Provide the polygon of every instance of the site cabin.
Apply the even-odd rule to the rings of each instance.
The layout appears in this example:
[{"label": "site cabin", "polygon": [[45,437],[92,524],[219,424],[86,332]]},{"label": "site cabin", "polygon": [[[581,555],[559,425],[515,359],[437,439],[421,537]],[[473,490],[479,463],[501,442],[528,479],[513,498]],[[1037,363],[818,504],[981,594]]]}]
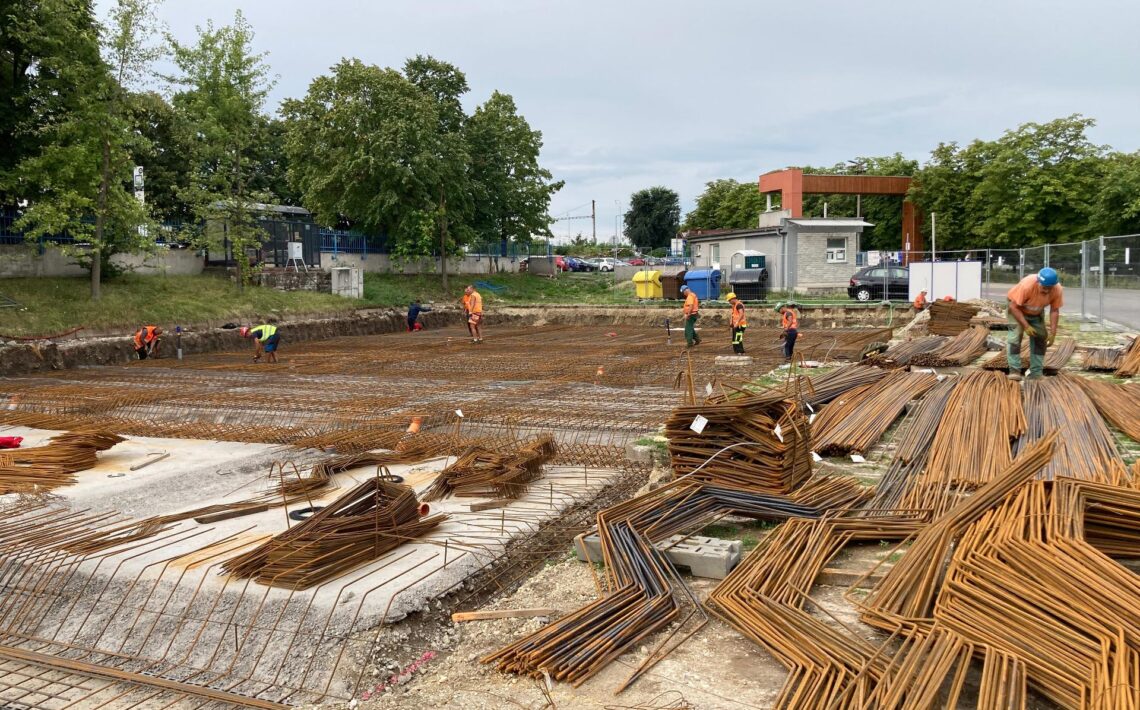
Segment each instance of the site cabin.
[{"label": "site cabin", "polygon": [[860,240],[863,229],[873,225],[861,219],[792,218],[787,210],[762,213],[759,228],[752,229],[693,232],[687,235],[695,269],[699,267],[728,270],[732,255],[741,252],[753,251],[765,254],[769,289],[807,294],[825,293],[846,288],[851,276],[857,269],[856,256],[860,249]]}]

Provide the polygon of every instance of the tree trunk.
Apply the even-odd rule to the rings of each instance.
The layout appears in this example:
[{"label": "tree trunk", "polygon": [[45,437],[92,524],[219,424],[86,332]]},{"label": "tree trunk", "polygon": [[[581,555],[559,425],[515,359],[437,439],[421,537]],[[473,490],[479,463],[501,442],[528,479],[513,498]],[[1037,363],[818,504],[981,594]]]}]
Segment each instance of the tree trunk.
[{"label": "tree trunk", "polygon": [[445,291],[448,287],[448,276],[446,260],[447,256],[447,230],[446,199],[441,189],[440,200],[440,242],[442,287]]},{"label": "tree trunk", "polygon": [[105,139],[102,143],[102,163],[100,185],[98,196],[95,227],[95,237],[92,249],[91,284],[91,299],[97,301],[101,299],[101,263],[105,232],[106,212],[110,178],[110,142]]}]

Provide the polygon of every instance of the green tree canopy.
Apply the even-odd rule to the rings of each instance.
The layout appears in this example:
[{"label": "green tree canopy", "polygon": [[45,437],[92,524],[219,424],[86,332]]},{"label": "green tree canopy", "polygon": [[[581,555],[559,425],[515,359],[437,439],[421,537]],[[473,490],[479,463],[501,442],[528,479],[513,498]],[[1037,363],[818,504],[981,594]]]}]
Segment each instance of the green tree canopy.
[{"label": "green tree canopy", "polygon": [[695,208],[686,216],[684,230],[743,229],[756,227],[759,214],[766,209],[766,198],[759,193],[758,184],[749,182],[741,183],[733,179],[721,179],[706,183],[706,189],[697,199]]},{"label": "green tree canopy", "polygon": [[197,41],[192,44],[183,44],[169,37],[174,61],[181,74],[171,80],[183,89],[173,96],[173,106],[192,130],[188,158],[191,163],[190,183],[181,195],[207,228],[206,238],[213,243],[220,243],[222,234],[230,241],[239,273],[239,286],[244,287],[251,275],[249,251],[261,244],[265,232],[257,225],[255,203],[272,201],[272,196],[255,188],[258,134],[264,120],[263,111],[266,97],[273,84],[263,55],[252,50],[254,32],[239,10],[231,25],[216,28],[211,21],[197,29]]},{"label": "green tree canopy", "polygon": [[674,191],[660,185],[634,192],[631,197],[630,209],[624,215],[625,232],[632,244],[641,249],[667,248],[679,231],[680,212],[679,195]]},{"label": "green tree canopy", "polygon": [[503,245],[512,240],[518,243],[529,243],[534,235],[550,236],[548,211],[551,197],[565,183],[553,181],[551,173],[540,167],[538,160],[542,144],[542,133],[532,129],[525,118],[519,115],[513,97],[496,91],[467,121],[466,136],[470,159],[475,211],[473,226],[477,238],[487,242],[498,241]]},{"label": "green tree canopy", "polygon": [[1093,226],[1099,235],[1140,234],[1140,152],[1127,154],[1115,153],[1107,157],[1104,169],[1104,178],[1093,209]]}]

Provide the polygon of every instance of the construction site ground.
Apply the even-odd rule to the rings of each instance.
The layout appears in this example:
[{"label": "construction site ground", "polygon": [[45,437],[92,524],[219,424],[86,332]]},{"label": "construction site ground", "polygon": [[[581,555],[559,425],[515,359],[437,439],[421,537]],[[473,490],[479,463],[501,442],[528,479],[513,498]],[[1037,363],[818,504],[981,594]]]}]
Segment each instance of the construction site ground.
[{"label": "construction site ground", "polygon": [[[463,327],[282,343],[279,365],[252,362],[246,349],[6,378],[0,388],[0,436],[25,436],[25,446],[41,445],[56,432],[97,428],[127,437],[69,485],[29,503],[27,496],[2,499],[10,515],[30,505],[105,526],[240,500],[341,455],[394,450],[397,442],[415,441],[430,453],[414,463],[348,468],[333,475],[328,487],[299,501],[206,525],[179,521],[153,540],[48,571],[70,603],[93,585],[103,589],[79,625],[48,599],[39,619],[22,612],[19,627],[0,625],[8,640],[34,637],[41,652],[65,655],[74,648],[117,668],[153,668],[153,637],[168,631],[174,645],[185,643],[185,664],[165,671],[228,688],[239,695],[329,707],[582,708],[667,707],[682,700],[697,708],[770,707],[787,672],[765,652],[716,618],[618,697],[613,692],[656,643],[652,638],[578,687],[501,674],[478,659],[550,621],[543,618],[451,622],[450,611],[543,607],[571,613],[599,595],[594,565],[574,558],[569,539],[587,526],[597,508],[627,498],[669,477],[658,432],[675,405],[748,382],[770,386],[784,379],[777,329],[759,324],[748,332],[748,358],[734,358],[720,317],[706,319],[701,347],[687,351],[679,327],[650,326],[637,308],[622,315],[586,308],[548,318],[522,308],[488,327],[484,344],[474,344]],[[550,433],[560,452],[521,500],[476,511],[480,499],[451,497],[431,504],[432,512],[451,516],[430,533],[314,589],[288,592],[219,575],[221,561],[295,525],[288,513],[325,504],[372,476],[396,474],[422,495],[463,447],[529,440]],[[0,692],[6,707],[135,706],[136,685],[8,661]],[[831,563],[812,592],[812,615],[881,642],[843,595],[865,586],[903,554],[893,543],[852,545]],[[801,333],[797,350],[809,361],[830,364],[857,359],[864,346],[891,337],[874,323],[855,328],[840,314]],[[904,416],[857,462],[845,457],[827,457],[816,467],[874,485],[890,460]],[[703,534],[761,544],[769,528],[731,517],[707,526]],[[187,620],[201,618],[208,593],[227,614],[204,620],[202,633],[180,635]],[[185,687],[154,691],[161,703],[198,703]],[[697,598],[705,599],[718,580],[687,578]],[[1119,437],[1127,461],[1137,457],[1137,443]],[[17,535],[0,532],[0,544],[21,550]]]}]

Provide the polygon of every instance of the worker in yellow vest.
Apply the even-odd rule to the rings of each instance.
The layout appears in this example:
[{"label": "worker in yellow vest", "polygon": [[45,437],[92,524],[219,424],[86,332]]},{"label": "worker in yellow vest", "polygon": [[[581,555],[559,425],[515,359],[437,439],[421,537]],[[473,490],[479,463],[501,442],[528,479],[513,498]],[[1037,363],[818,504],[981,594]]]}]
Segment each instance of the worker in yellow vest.
[{"label": "worker in yellow vest", "polygon": [[277,326],[270,324],[263,324],[255,327],[244,327],[239,330],[241,337],[254,338],[255,353],[253,357],[254,362],[260,362],[263,352],[265,353],[267,362],[271,364],[277,364],[277,358],[276,354],[280,339]]},{"label": "worker in yellow vest", "polygon": [[738,298],[734,292],[731,292],[726,296],[732,308],[730,318],[730,322],[732,337],[732,346],[735,354],[744,354],[743,340],[746,327],[745,311],[743,303]]}]

